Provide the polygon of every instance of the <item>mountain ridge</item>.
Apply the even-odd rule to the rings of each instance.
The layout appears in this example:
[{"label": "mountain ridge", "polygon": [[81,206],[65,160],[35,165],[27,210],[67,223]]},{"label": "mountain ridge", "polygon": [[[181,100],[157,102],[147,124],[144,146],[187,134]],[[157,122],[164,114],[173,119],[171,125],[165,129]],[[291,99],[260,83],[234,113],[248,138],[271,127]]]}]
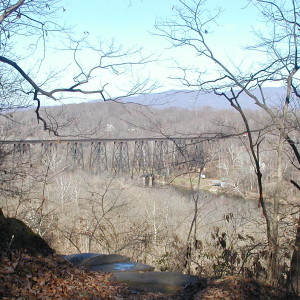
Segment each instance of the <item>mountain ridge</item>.
[{"label": "mountain ridge", "polygon": [[[224,97],[211,93],[202,93],[198,91],[180,90],[170,90],[163,92],[143,95],[139,95],[121,99],[122,102],[127,103],[135,103],[162,109],[171,107],[184,108],[190,108],[190,109],[202,107],[210,107],[216,109],[227,109],[231,108],[230,103]],[[283,87],[269,87],[263,89],[266,100],[270,105],[278,105],[285,91]],[[251,98],[244,93],[239,96],[239,101],[243,109],[257,109],[258,107]],[[257,96],[260,97],[260,91],[257,89],[252,92]]]}]

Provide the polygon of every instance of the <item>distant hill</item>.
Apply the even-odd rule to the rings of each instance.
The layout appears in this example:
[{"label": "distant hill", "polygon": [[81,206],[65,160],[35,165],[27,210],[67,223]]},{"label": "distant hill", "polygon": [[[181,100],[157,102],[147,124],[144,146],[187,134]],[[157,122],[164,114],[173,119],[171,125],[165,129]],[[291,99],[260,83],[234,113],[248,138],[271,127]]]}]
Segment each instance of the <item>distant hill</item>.
[{"label": "distant hill", "polygon": [[[200,94],[196,92],[171,90],[166,92],[131,97],[120,99],[125,105],[109,101],[105,103],[99,100],[74,104],[46,107],[41,107],[40,112],[44,119],[58,131],[60,136],[75,137],[84,137],[82,136],[108,138],[131,137],[147,137],[160,135],[162,131],[166,135],[182,135],[191,134],[196,135],[205,132],[217,132],[225,128],[220,129],[218,124],[228,124],[233,122],[242,130],[243,126],[239,115],[230,105],[226,99],[212,94]],[[0,119],[0,125],[5,139],[44,138],[49,138],[49,133],[43,131],[43,127],[38,125],[34,110],[23,109],[14,113],[11,121],[6,118]],[[252,117],[251,121],[256,119],[262,110],[256,111],[257,107],[247,95],[242,95],[240,102],[243,108],[248,109],[248,115]],[[279,98],[285,91],[281,88],[268,88],[264,90],[268,103],[279,103]]]},{"label": "distant hill", "polygon": [[[229,102],[223,97],[218,96],[213,93],[204,94],[196,91],[178,90],[171,90],[166,92],[135,96],[122,99],[123,102],[127,103],[131,102],[146,105],[148,105],[152,107],[165,109],[166,108],[173,107],[189,109],[203,107],[210,107],[216,109],[226,109],[230,108]],[[280,98],[284,95],[284,88],[280,87],[272,87],[268,88],[264,88],[263,90],[266,97],[266,101],[270,104],[275,104],[280,102]],[[240,96],[240,102],[241,106],[245,109],[257,109],[257,107],[252,100],[245,93]],[[254,93],[259,97],[259,90],[255,90]]]}]

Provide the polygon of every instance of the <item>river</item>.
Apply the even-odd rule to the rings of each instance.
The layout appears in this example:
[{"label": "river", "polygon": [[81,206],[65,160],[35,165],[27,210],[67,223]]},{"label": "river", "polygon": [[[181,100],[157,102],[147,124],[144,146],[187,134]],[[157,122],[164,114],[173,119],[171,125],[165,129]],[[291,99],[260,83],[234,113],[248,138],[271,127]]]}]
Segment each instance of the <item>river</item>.
[{"label": "river", "polygon": [[[224,195],[217,195],[206,192],[198,192],[175,186],[157,186],[153,189],[162,189],[169,194],[170,199],[175,199],[178,197],[184,202],[191,212],[194,210],[196,203],[198,210],[198,231],[201,238],[205,237],[213,231],[217,226],[223,230],[232,230],[247,234],[254,234],[256,235],[263,232],[265,220],[262,214],[262,210],[258,206],[257,201],[244,199],[240,197]],[[177,213],[184,218],[188,213],[187,211],[179,207],[179,208]],[[191,220],[191,216],[187,219]],[[178,207],[178,202],[176,202]]]}]

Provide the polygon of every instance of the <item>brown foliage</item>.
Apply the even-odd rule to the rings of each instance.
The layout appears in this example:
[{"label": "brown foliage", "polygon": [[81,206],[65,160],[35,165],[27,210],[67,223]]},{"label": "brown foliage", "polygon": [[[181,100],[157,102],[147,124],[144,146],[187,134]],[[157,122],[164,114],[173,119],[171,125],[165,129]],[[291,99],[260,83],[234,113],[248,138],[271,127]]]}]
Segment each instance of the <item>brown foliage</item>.
[{"label": "brown foliage", "polygon": [[194,298],[194,300],[206,300],[210,299],[219,300],[285,300],[296,300],[300,299],[300,297],[291,294],[279,289],[269,286],[261,284],[257,281],[250,279],[239,277],[230,276],[222,279],[212,280],[207,287],[198,293]]},{"label": "brown foliage", "polygon": [[65,261],[57,255],[50,255],[46,257],[40,256],[30,255],[24,252],[16,252],[10,257],[3,257],[0,263],[0,298],[3,299],[85,299],[114,299],[121,287],[108,280],[109,274],[94,273],[78,269],[74,267],[69,263]]}]

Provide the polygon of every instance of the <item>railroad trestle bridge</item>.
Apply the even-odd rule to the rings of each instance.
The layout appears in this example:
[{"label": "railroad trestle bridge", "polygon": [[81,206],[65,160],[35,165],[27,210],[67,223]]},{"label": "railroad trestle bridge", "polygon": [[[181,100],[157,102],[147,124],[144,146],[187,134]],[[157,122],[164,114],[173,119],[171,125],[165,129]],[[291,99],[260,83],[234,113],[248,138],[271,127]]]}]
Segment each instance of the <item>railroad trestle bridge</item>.
[{"label": "railroad trestle bridge", "polygon": [[46,160],[52,158],[64,160],[69,169],[84,169],[96,174],[106,171],[112,171],[116,173],[158,174],[162,174],[173,173],[180,170],[187,169],[199,169],[204,165],[205,147],[207,139],[196,137],[185,137],[177,138],[137,138],[115,139],[68,139],[46,140],[10,140],[0,141],[1,149],[0,155],[9,155],[14,164],[20,161],[28,161],[36,159]]}]

